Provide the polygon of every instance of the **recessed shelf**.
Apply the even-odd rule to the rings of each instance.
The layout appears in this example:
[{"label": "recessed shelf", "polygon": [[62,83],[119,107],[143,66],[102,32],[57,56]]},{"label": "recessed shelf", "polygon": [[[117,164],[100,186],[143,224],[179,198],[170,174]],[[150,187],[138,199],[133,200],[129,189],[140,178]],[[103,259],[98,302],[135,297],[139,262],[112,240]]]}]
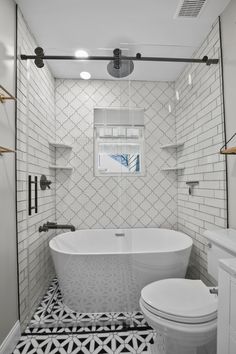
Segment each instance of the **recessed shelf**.
[{"label": "recessed shelf", "polygon": [[71,167],[69,167],[61,165],[50,165],[49,167],[50,169],[59,170],[68,170],[72,171],[74,169]]},{"label": "recessed shelf", "polygon": [[173,167],[162,168],[161,171],[174,171],[183,170],[186,168],[184,167],[175,166]]},{"label": "recessed shelf", "polygon": [[0,146],[0,155],[4,154],[5,153],[11,153],[15,152],[15,150],[8,148]]},{"label": "recessed shelf", "polygon": [[161,149],[173,148],[177,148],[184,145],[184,142],[180,142],[178,143],[168,144],[160,146]]},{"label": "recessed shelf", "polygon": [[72,149],[72,145],[66,144],[67,143],[53,142],[49,142],[49,146],[50,145],[56,148],[65,148]]}]

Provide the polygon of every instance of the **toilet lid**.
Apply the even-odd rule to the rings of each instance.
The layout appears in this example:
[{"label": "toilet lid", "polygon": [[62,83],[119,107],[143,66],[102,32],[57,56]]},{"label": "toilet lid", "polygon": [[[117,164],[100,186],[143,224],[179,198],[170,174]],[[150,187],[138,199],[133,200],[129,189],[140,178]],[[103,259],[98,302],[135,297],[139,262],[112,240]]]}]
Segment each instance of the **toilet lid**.
[{"label": "toilet lid", "polygon": [[141,294],[142,299],[147,310],[152,312],[152,313],[165,318],[179,322],[190,323],[200,323],[209,321],[215,319],[217,315],[217,295],[213,294],[210,294],[209,289],[201,280],[177,279],[165,279],[150,284],[143,288]]}]

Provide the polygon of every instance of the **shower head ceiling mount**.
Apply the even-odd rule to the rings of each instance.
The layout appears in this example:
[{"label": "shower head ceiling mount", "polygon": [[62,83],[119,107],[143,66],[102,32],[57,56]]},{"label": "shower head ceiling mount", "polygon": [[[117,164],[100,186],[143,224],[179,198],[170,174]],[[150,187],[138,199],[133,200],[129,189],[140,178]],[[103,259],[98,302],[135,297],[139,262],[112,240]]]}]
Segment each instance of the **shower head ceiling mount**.
[{"label": "shower head ceiling mount", "polygon": [[132,73],[134,69],[134,65],[133,60],[128,60],[127,57],[123,56],[122,57],[122,52],[119,48],[115,48],[113,52],[114,56],[114,59],[108,63],[107,68],[108,73],[113,77],[118,78],[123,78],[128,76]]}]

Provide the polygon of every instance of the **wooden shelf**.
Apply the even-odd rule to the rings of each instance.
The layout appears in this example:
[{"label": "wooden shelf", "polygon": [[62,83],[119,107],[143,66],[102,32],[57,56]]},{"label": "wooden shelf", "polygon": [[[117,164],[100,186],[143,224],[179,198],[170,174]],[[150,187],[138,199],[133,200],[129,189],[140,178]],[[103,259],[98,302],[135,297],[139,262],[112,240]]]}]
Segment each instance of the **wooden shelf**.
[{"label": "wooden shelf", "polygon": [[0,86],[0,102],[3,103],[7,100],[16,100],[16,98],[10,93],[1,85]]},{"label": "wooden shelf", "polygon": [[235,155],[236,153],[236,146],[228,147],[227,146],[229,142],[233,140],[233,139],[236,135],[236,133],[234,133],[230,138],[224,145],[220,150],[220,154],[231,155]]},{"label": "wooden shelf", "polygon": [[180,142],[178,143],[168,144],[160,146],[161,149],[173,148],[177,148],[184,145],[184,142]]},{"label": "wooden shelf", "polygon": [[181,167],[176,166],[172,167],[162,168],[161,171],[173,171],[184,170],[185,168],[186,167]]},{"label": "wooden shelf", "polygon": [[49,167],[50,169],[59,170],[65,170],[72,171],[73,169],[74,168],[60,165],[50,165]]},{"label": "wooden shelf", "polygon": [[49,146],[50,145],[56,148],[65,148],[72,149],[72,146],[68,144],[59,142],[49,142]]},{"label": "wooden shelf", "polygon": [[236,153],[236,147],[232,147],[228,148],[222,149],[220,151],[221,154],[230,155],[235,155]]},{"label": "wooden shelf", "polygon": [[14,153],[15,151],[15,150],[8,148],[0,146],[0,155],[4,154],[5,153]]}]

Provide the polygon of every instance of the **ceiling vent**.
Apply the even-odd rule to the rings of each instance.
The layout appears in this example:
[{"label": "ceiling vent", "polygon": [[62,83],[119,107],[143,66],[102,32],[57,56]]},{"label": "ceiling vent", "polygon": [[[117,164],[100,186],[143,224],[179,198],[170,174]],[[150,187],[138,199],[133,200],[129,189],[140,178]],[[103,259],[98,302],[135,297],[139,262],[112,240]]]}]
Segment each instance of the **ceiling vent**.
[{"label": "ceiling vent", "polygon": [[177,9],[176,15],[173,17],[178,18],[197,18],[199,15],[207,0],[181,0],[181,1]]}]

